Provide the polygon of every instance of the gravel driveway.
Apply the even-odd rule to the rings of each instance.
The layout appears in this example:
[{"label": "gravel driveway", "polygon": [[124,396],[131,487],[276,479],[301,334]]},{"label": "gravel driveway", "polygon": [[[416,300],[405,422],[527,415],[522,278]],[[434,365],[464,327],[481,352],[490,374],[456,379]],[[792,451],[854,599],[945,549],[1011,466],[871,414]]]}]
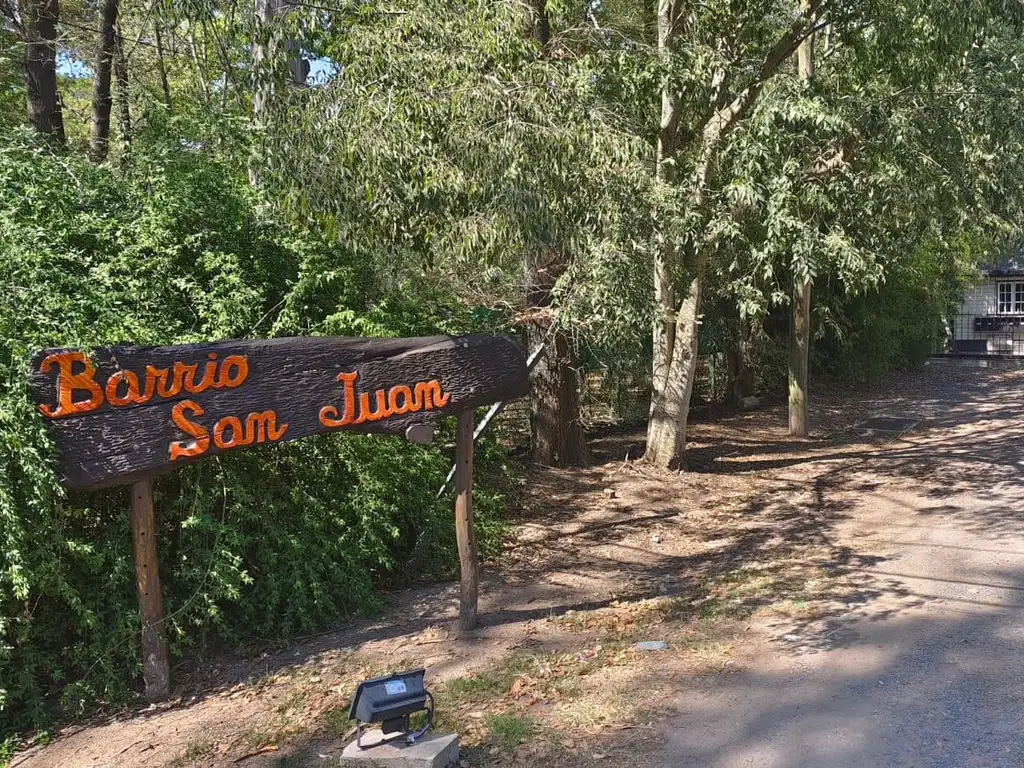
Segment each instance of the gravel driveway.
[{"label": "gravel driveway", "polygon": [[844,554],[844,577],[858,581],[857,597],[831,618],[796,624],[753,627],[762,648],[732,675],[710,677],[687,690],[678,704],[680,712],[665,729],[657,765],[681,766],[1024,766],[1024,424],[1024,376],[1021,372],[967,367],[937,361],[886,396],[864,403],[864,415],[901,420],[875,422],[875,441],[863,450],[815,454],[808,460],[764,468],[807,489],[792,501],[832,520],[833,545]]}]

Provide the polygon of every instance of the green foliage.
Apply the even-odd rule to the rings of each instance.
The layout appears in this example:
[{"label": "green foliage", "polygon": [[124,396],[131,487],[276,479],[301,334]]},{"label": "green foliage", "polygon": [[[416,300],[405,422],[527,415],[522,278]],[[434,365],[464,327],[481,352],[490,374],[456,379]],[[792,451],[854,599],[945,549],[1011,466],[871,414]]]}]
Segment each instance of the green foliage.
[{"label": "green foliage", "polygon": [[[20,134],[0,146],[0,270],[7,298],[0,309],[0,620],[0,735],[45,723],[58,707],[65,716],[78,714],[97,701],[118,701],[130,694],[138,672],[138,614],[124,489],[67,495],[56,482],[51,444],[26,394],[29,357],[38,348],[57,345],[89,347],[118,342],[153,344],[272,334],[353,332],[392,335],[474,329],[477,316],[430,293],[430,311],[417,311],[425,292],[385,300],[362,260],[311,232],[266,220],[230,152],[220,152],[216,139],[187,133],[177,123],[153,121],[145,148],[137,146],[125,174],[68,156],[54,156]],[[381,606],[375,587],[450,574],[456,563],[450,498],[435,498],[450,463],[443,434],[435,449],[370,436],[332,435],[216,458],[161,478],[156,482],[159,554],[172,651],[177,655],[209,638],[235,642],[316,631],[347,615],[371,612]],[[493,553],[501,535],[502,494],[487,483],[507,471],[505,455],[493,444],[482,445],[477,502],[482,552]]]},{"label": "green foliage", "polygon": [[[396,14],[378,12],[362,3],[341,2],[338,14],[324,20],[318,13],[306,13],[309,33],[340,70],[324,87],[276,93],[263,157],[268,184],[296,217],[317,219],[345,245],[370,257],[387,256],[374,270],[395,288],[412,280],[444,285],[465,303],[513,312],[524,307],[523,277],[534,263],[551,262],[582,267],[566,271],[558,290],[581,318],[590,309],[591,327],[621,326],[636,303],[605,308],[606,287],[627,268],[646,220],[642,198],[650,184],[644,145],[628,128],[629,118],[609,111],[601,96],[597,66],[612,55],[571,61],[568,47],[559,58],[543,56],[526,31],[528,21],[524,4],[457,0],[418,0]],[[640,282],[629,298],[643,291]]]},{"label": "green foliage", "polygon": [[26,102],[24,93],[20,87],[23,76],[22,63],[18,54],[22,51],[13,32],[4,26],[0,31],[0,126],[6,131],[19,124],[26,112]]},{"label": "green foliage", "polygon": [[[819,369],[842,381],[864,383],[921,360],[930,350],[951,297],[962,284],[962,274],[950,266],[959,255],[957,240],[971,239],[985,246],[973,248],[972,260],[1019,225],[1021,210],[1016,188],[1022,138],[1019,122],[1007,116],[1004,99],[1020,90],[1018,11],[977,1],[950,8],[865,2],[831,6],[815,45],[817,66],[810,82],[799,79],[794,67],[784,66],[764,84],[757,101],[723,144],[699,213],[689,212],[680,239],[699,242],[710,263],[710,303],[736,307],[759,341],[760,353],[747,348],[748,361],[770,392],[785,380],[786,319],[795,282],[810,280],[818,339],[823,346],[814,356]],[[702,326],[702,352],[712,351],[719,307],[712,307]],[[729,12],[746,12],[750,4],[739,3]]]},{"label": "green foliage", "polygon": [[17,740],[13,737],[9,737],[0,742],[0,766],[6,767],[10,759],[12,758],[17,747]]},{"label": "green foliage", "polygon": [[[58,704],[74,715],[93,702],[124,699],[138,670],[137,615],[123,491],[67,495],[54,479],[52,446],[26,396],[28,358],[38,347],[173,343],[220,338],[335,334],[396,336],[507,330],[529,321],[530,276],[549,269],[555,326],[571,333],[586,367],[605,371],[605,387],[621,402],[650,387],[651,325],[660,310],[675,311],[693,274],[706,271],[700,351],[706,362],[697,396],[723,397],[730,354],[742,347],[755,391],[785,386],[789,304],[794,280],[813,280],[816,369],[847,384],[863,384],[921,360],[971,264],[1020,223],[1024,137],[1014,108],[1024,84],[1019,7],[999,0],[935,3],[823,0],[814,79],[797,78],[791,45],[780,48],[802,4],[794,0],[683,4],[669,47],[659,51],[655,7],[630,0],[555,0],[547,4],[554,35],[543,49],[528,33],[531,3],[484,0],[408,0],[398,8],[357,0],[296,5],[270,25],[254,25],[250,7],[230,0],[125,2],[118,22],[129,48],[130,86],[117,98],[111,166],[95,167],[79,157],[89,129],[90,80],[61,81],[70,152],[53,156],[19,128],[27,107],[16,18],[0,26],[0,265],[5,297],[0,321],[0,735],[45,721]],[[454,566],[450,500],[434,498],[449,463],[444,449],[338,434],[219,458],[160,479],[158,486],[161,567],[174,652],[213,638],[233,642],[311,631],[380,605],[375,586],[446,573]],[[481,552],[496,552],[509,456],[486,439],[479,448],[478,523]],[[335,77],[310,88],[285,86],[287,40],[334,63]],[[63,7],[59,35],[66,52],[96,51],[94,6],[74,2]],[[663,92],[678,103],[666,172],[656,179],[654,149],[663,121]],[[676,295],[654,301],[654,255],[664,254]],[[253,39],[266,44],[267,58],[253,63]],[[131,140],[119,112],[125,98],[131,113]],[[164,30],[163,50],[157,52],[152,30]],[[452,443],[448,424],[436,444]]]},{"label": "green foliage", "polygon": [[943,331],[942,321],[957,304],[964,275],[953,256],[968,256],[965,242],[940,248],[934,244],[920,250],[908,264],[894,269],[877,289],[857,295],[851,295],[840,290],[823,292],[816,315],[820,336],[812,350],[812,363],[819,372],[844,384],[862,386],[877,383],[887,375],[919,365],[936,350]]}]

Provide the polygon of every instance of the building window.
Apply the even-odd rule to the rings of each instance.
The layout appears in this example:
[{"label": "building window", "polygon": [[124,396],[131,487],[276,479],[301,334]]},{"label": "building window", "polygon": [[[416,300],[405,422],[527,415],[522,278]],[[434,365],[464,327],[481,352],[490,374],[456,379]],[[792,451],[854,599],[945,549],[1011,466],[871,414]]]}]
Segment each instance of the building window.
[{"label": "building window", "polygon": [[1001,282],[997,284],[997,312],[1000,314],[1024,314],[1024,282]]}]

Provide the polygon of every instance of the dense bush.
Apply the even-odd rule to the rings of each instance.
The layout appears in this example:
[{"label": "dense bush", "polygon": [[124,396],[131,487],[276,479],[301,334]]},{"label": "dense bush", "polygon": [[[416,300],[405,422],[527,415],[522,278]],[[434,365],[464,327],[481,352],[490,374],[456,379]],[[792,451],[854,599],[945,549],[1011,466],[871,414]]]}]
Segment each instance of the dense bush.
[{"label": "dense bush", "polygon": [[819,334],[812,347],[812,362],[817,372],[846,385],[861,386],[879,382],[888,375],[920,364],[938,348],[944,318],[955,304],[964,281],[954,262],[952,249],[924,248],[906,263],[892,265],[885,281],[858,296],[825,290],[817,298],[815,318]]},{"label": "dense bush", "polygon": [[[448,311],[435,295],[430,313],[416,311],[416,296],[405,297],[402,311],[384,311],[361,259],[324,241],[317,234],[262,221],[247,183],[221,157],[209,138],[183,144],[166,125],[167,138],[154,137],[126,173],[51,154],[23,136],[0,145],[0,266],[6,298],[0,312],[3,383],[0,393],[0,736],[46,722],[58,705],[71,714],[97,701],[117,701],[128,695],[138,674],[138,619],[125,490],[66,494],[55,480],[52,445],[27,395],[28,358],[34,350],[48,346],[92,346],[121,342],[155,344],[220,338],[326,332],[395,335],[468,329],[474,318],[466,309]],[[173,651],[216,637],[231,643],[327,628],[342,615],[373,611],[380,602],[373,588],[383,582],[447,573],[455,564],[450,499],[435,499],[449,462],[442,447],[428,449],[387,438],[335,435],[214,458],[157,480],[158,553]],[[481,548],[490,552],[497,542],[500,495],[485,482],[501,473],[505,457],[493,446],[483,446],[478,497]]]}]

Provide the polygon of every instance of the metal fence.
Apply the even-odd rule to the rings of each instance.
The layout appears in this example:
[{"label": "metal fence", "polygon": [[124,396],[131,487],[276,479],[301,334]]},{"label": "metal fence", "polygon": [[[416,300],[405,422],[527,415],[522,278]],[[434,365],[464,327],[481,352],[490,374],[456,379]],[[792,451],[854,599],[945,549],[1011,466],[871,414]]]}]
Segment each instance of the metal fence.
[{"label": "metal fence", "polygon": [[944,333],[940,339],[935,354],[962,357],[1024,357],[1024,315],[983,315],[966,313],[950,315],[945,322]]}]

